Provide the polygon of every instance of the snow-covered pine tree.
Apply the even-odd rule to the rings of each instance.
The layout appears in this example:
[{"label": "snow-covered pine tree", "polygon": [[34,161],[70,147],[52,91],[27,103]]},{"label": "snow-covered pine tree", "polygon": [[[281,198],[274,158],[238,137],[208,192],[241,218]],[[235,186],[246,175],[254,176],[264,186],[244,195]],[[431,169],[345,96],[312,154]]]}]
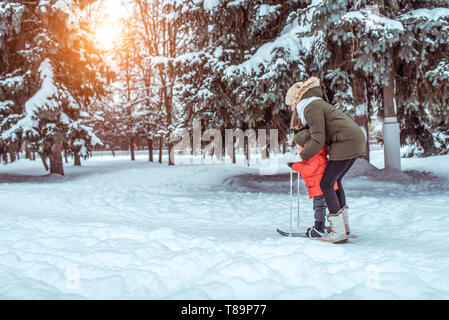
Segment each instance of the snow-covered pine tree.
[{"label": "snow-covered pine tree", "polygon": [[[399,115],[402,144],[413,145],[410,154],[419,149],[422,154],[442,152],[447,133],[444,129],[444,111],[448,103],[443,101],[448,95],[444,83],[446,61],[444,56],[447,51],[447,11],[448,1],[399,1],[395,0],[381,1],[324,0],[319,4],[314,18],[314,29],[317,33],[318,39],[314,46],[314,66],[326,84],[332,102],[351,114],[359,124],[367,129],[371,117],[376,109],[379,117]],[[440,141],[440,149],[433,148],[436,140]],[[431,109],[435,111],[430,118]]]},{"label": "snow-covered pine tree", "polygon": [[[331,102],[351,115],[369,137],[369,123],[374,109],[373,102],[379,99],[370,99],[373,92],[379,92],[378,87],[389,87],[393,86],[388,75],[394,72],[394,49],[403,33],[403,25],[394,19],[397,9],[394,5],[397,1],[345,1],[326,0],[319,3],[314,19],[314,28],[319,36],[314,48],[314,65],[327,86]],[[366,159],[369,160],[369,140],[367,138]]]},{"label": "snow-covered pine tree", "polygon": [[17,1],[0,1],[0,161],[8,162],[15,160],[15,153],[19,150],[21,143],[20,137],[13,137],[3,136],[4,132],[10,129],[18,120],[23,109],[23,105],[35,85],[33,82],[32,74],[22,56],[17,53],[18,49],[27,41],[27,33],[25,19],[30,19],[30,15],[27,11],[25,6]]},{"label": "snow-covered pine tree", "polygon": [[121,137],[120,128],[120,118],[121,116],[118,111],[115,104],[115,90],[113,84],[106,86],[107,93],[100,99],[94,102],[90,109],[93,115],[93,126],[95,134],[98,136],[103,143],[105,150],[112,150],[112,155],[115,156],[115,151],[119,146],[119,142]]},{"label": "snow-covered pine tree", "polygon": [[409,146],[405,156],[425,156],[435,154],[447,154],[449,150],[449,25],[449,0],[437,0],[435,1],[407,1],[406,6],[399,18],[404,26],[406,36],[401,39],[397,62],[397,76],[398,114],[401,121],[401,143]]},{"label": "snow-covered pine tree", "polygon": [[180,64],[183,72],[179,91],[180,99],[185,107],[185,127],[191,127],[193,120],[201,120],[204,128],[218,128],[223,131],[227,128],[257,129],[266,128],[279,129],[281,138],[285,137],[287,126],[290,116],[289,111],[284,104],[285,94],[289,86],[298,81],[303,80],[308,76],[307,61],[314,36],[310,32],[310,18],[314,8],[306,1],[232,0],[212,1],[196,1],[197,7],[187,11],[192,17],[192,44],[191,53],[184,55]]},{"label": "snow-covered pine tree", "polygon": [[192,130],[194,121],[200,121],[203,129],[215,128],[221,129],[223,136],[225,128],[241,128],[243,124],[242,119],[243,115],[226,83],[222,78],[226,69],[234,62],[243,60],[243,56],[236,40],[236,33],[240,32],[245,19],[241,12],[227,7],[228,1],[197,1],[197,3],[183,12],[189,24],[190,36],[187,40],[187,48],[188,52],[179,57],[176,62],[181,74],[179,82],[176,88],[178,99],[183,108],[182,127]]},{"label": "snow-covered pine tree", "polygon": [[243,122],[247,128],[271,128],[280,129],[281,137],[285,135],[290,114],[288,108],[285,107],[285,93],[292,84],[308,77],[307,62],[313,38],[310,34],[310,23],[308,19],[313,11],[305,2],[255,1],[247,1],[243,5],[242,1],[236,7],[248,14],[247,25],[240,32],[240,40],[238,44],[243,51],[243,60],[230,66],[225,72],[223,77],[236,99],[236,103],[241,107],[244,114]]},{"label": "snow-covered pine tree", "polygon": [[[9,33],[2,48],[3,52],[2,65],[2,81],[18,80],[15,86],[2,87],[3,95],[15,104],[8,103],[10,112],[2,122],[1,133],[3,144],[18,145],[23,141],[29,143],[31,149],[39,154],[47,171],[48,167],[47,159],[50,159],[49,173],[64,174],[61,153],[64,145],[86,155],[90,145],[100,143],[89,126],[85,124],[81,113],[83,104],[92,97],[92,91],[98,94],[97,75],[95,64],[98,60],[91,61],[90,57],[85,53],[85,43],[82,43],[82,35],[77,29],[75,12],[93,0],[53,0],[47,1],[24,2],[20,23],[21,32]],[[18,83],[28,81],[25,86]]]},{"label": "snow-covered pine tree", "polygon": [[116,75],[106,63],[104,57],[104,52],[96,44],[96,40],[94,34],[95,30],[92,27],[92,12],[90,3],[95,3],[96,0],[91,0],[82,2],[74,3],[71,10],[72,18],[71,24],[77,26],[72,29],[72,38],[71,45],[59,51],[57,61],[63,62],[65,79],[62,80],[68,87],[71,94],[75,99],[79,107],[78,109],[71,109],[69,112],[69,117],[74,120],[66,134],[65,144],[67,145],[66,153],[74,156],[74,165],[81,165],[81,158],[86,159],[95,146],[101,146],[102,142],[97,138],[94,132],[93,127],[95,123],[95,118],[93,104],[109,93],[107,89],[110,83],[114,80]]}]

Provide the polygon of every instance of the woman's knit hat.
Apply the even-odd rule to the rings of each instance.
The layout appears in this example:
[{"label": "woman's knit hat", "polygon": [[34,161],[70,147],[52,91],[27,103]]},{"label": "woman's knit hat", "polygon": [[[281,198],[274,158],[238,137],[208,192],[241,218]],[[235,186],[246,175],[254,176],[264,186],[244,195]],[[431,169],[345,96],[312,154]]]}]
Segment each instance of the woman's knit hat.
[{"label": "woman's knit hat", "polygon": [[302,98],[303,96],[309,89],[320,86],[320,80],[316,77],[312,77],[310,78],[304,82],[298,82],[294,84],[294,85],[290,87],[286,95],[286,98],[285,103],[290,106],[296,106]]},{"label": "woman's knit hat", "polygon": [[291,139],[298,145],[302,147],[304,147],[305,144],[311,137],[309,129],[304,129],[300,131]]}]

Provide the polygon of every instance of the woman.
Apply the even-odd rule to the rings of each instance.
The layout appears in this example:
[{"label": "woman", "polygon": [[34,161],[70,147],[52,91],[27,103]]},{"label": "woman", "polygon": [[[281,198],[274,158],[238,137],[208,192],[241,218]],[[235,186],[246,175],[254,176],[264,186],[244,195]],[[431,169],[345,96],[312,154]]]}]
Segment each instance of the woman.
[{"label": "woman", "polygon": [[[288,91],[286,97],[286,104],[290,106],[293,113],[291,127],[297,129],[302,126],[308,125],[312,141],[300,154],[302,159],[308,161],[322,149],[324,145],[328,146],[329,160],[321,180],[320,186],[325,198],[329,211],[327,218],[329,222],[329,232],[318,240],[336,243],[346,242],[350,231],[348,221],[348,209],[342,184],[342,179],[352,166],[357,158],[365,155],[365,149],[366,139],[360,127],[347,115],[322,99],[323,94],[320,88],[319,78],[313,77],[306,81],[294,84]],[[338,185],[338,190],[334,190],[335,181]]]}]

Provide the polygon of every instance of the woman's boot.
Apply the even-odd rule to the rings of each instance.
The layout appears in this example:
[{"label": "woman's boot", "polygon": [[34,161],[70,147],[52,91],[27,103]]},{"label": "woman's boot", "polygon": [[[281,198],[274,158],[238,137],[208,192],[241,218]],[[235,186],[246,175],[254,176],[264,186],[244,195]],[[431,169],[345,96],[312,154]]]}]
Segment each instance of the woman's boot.
[{"label": "woman's boot", "polygon": [[335,243],[342,243],[347,242],[348,238],[346,232],[344,220],[343,215],[343,210],[339,210],[336,214],[328,214],[327,219],[329,223],[328,233],[318,239],[322,241],[330,242]]}]

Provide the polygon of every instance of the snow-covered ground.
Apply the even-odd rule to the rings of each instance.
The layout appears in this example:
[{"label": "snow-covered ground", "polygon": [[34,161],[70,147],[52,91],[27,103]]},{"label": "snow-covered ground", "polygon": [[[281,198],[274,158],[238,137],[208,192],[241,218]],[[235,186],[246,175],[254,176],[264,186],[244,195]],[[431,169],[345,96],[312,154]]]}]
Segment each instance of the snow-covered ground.
[{"label": "snow-covered ground", "polygon": [[[0,299],[26,298],[151,299],[432,299],[449,299],[449,156],[403,159],[404,173],[396,173],[381,171],[361,163],[345,180],[352,230],[358,237],[345,244],[335,245],[302,238],[285,238],[276,233],[276,227],[289,227],[288,167],[281,167],[280,174],[273,176],[259,176],[260,165],[250,166],[232,164],[210,165],[187,164],[170,167],[146,161],[147,155],[141,154],[134,163],[127,157],[97,156],[83,163],[83,167],[66,166],[66,177],[45,176],[41,163],[22,160],[0,168]],[[300,202],[301,226],[305,227],[313,222],[312,204],[302,184]],[[383,167],[383,151],[376,146],[372,152],[372,164]]]}]

